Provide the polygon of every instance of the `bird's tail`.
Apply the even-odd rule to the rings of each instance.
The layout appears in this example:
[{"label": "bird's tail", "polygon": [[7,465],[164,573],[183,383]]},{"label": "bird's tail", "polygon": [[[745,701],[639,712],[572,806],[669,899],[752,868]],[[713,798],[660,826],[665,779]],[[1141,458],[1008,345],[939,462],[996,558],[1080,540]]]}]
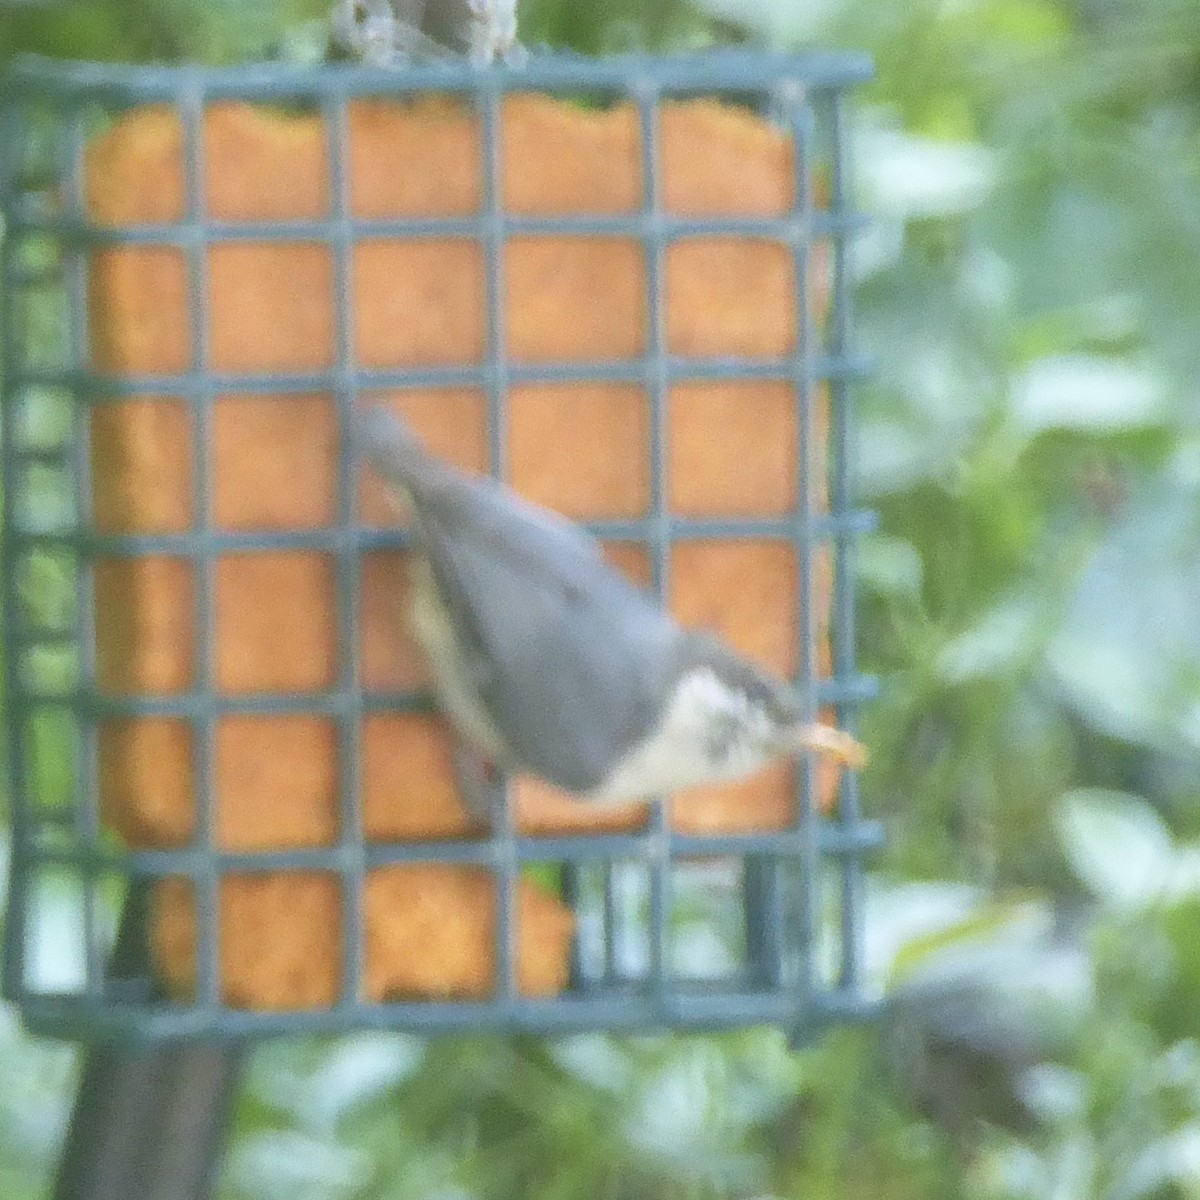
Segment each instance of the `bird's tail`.
[{"label": "bird's tail", "polygon": [[402,419],[381,408],[372,406],[362,409],[356,414],[354,431],[357,444],[361,454],[391,486],[415,497],[453,474],[452,469],[431,456],[421,441]]}]

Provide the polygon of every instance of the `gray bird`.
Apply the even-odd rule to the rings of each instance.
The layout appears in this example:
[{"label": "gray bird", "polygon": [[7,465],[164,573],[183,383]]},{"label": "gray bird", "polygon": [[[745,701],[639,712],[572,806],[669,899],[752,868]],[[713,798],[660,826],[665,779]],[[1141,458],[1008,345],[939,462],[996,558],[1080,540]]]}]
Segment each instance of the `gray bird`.
[{"label": "gray bird", "polygon": [[331,33],[335,44],[373,66],[392,67],[411,61],[467,61],[476,67],[487,67],[498,59],[513,68],[525,64],[529,56],[517,39],[517,0],[338,0],[332,12]]},{"label": "gray bird", "polygon": [[576,524],[528,502],[490,478],[472,477],[429,455],[405,423],[376,407],[361,412],[356,430],[362,452],[387,483],[410,504],[413,516],[412,626],[430,663],[440,704],[471,753],[457,758],[463,799],[480,816],[491,811],[488,763],[501,771],[530,773],[584,800],[608,804],[659,797],[689,786],[744,777],[777,758],[812,750],[831,754],[850,766],[862,765],[863,748],[846,732],[807,720],[798,698],[783,681],[768,675],[710,634],[682,629],[655,601],[605,562],[598,542]]}]

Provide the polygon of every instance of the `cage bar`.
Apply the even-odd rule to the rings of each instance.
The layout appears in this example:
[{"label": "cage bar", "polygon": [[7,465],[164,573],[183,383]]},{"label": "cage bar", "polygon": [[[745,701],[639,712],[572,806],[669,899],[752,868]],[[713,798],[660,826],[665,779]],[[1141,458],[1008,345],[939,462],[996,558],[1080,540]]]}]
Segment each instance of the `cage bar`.
[{"label": "cage bar", "polygon": [[[482,131],[482,203],[480,219],[480,238],[484,253],[486,304],[484,379],[486,387],[491,471],[496,478],[503,480],[507,472],[508,430],[506,399],[509,385],[507,333],[505,315],[505,244],[511,233],[502,200],[503,158],[499,88],[481,85],[476,100]],[[516,834],[511,787],[506,779],[500,787],[492,818],[495,907],[493,935],[496,1003],[509,1013],[517,1006],[515,894],[519,867],[515,843]]]},{"label": "cage bar", "polygon": [[[817,615],[814,611],[813,541],[819,534],[820,498],[815,495],[810,467],[819,451],[814,434],[814,362],[820,339],[813,310],[812,265],[808,239],[798,238],[792,246],[800,301],[797,306],[797,369],[795,378],[798,428],[797,487],[803,499],[798,516],[798,567],[800,686],[804,688],[810,720],[817,716]],[[799,994],[806,1002],[816,988],[815,952],[821,900],[822,866],[814,772],[811,760],[806,756],[798,763],[796,821],[803,842],[798,885],[796,942]],[[793,84],[782,87],[779,94],[794,143],[794,183],[797,218],[802,224],[809,221],[815,207],[811,159],[813,146],[813,113],[803,88]],[[835,513],[840,506],[830,499]]]},{"label": "cage bar", "polygon": [[[339,877],[341,882],[343,945],[341,988],[341,1007],[353,1009],[360,1005],[366,958],[366,922],[365,911],[366,849],[363,834],[362,801],[363,792],[361,759],[363,708],[359,664],[358,630],[361,624],[359,585],[361,560],[354,534],[357,521],[359,466],[353,455],[343,455],[339,463],[337,500],[336,592],[340,689],[346,699],[338,705],[339,839]],[[349,441],[356,395],[354,380],[353,249],[355,235],[352,228],[348,159],[349,125],[344,101],[327,99],[323,107],[326,126],[326,149],[330,167],[331,228],[334,254],[335,373],[338,381],[334,394],[342,437]]]},{"label": "cage bar", "polygon": [[190,69],[184,73],[178,99],[183,131],[184,222],[191,359],[189,397],[191,401],[193,468],[193,533],[188,555],[194,566],[196,629],[194,672],[198,709],[191,722],[195,760],[196,814],[194,869],[189,875],[196,923],[196,1003],[214,1012],[220,1008],[220,877],[217,867],[216,720],[214,701],[217,691],[214,673],[216,621],[215,548],[212,535],[212,413],[217,393],[207,369],[210,362],[207,258],[205,248],[204,96],[198,70]]},{"label": "cage bar", "polygon": [[[16,507],[9,501],[1,512],[6,571],[0,604],[5,642],[3,682],[5,709],[9,733],[6,748],[12,800],[10,811],[11,845],[8,864],[9,884],[0,979],[6,997],[18,997],[24,994],[28,916],[29,848],[33,835],[31,810],[33,790],[27,776],[25,739],[18,731],[17,714],[25,707],[17,661],[23,647],[17,636],[24,623],[13,564],[17,554]],[[20,336],[17,326],[17,288],[11,282],[18,273],[15,238],[9,233],[0,239],[0,342],[3,348],[0,375],[0,474],[5,481],[17,478],[18,455],[16,421],[11,418],[21,393],[12,364]],[[17,178],[24,166],[21,152],[27,132],[23,105],[0,103],[0,201],[7,201],[14,193]]]},{"label": "cage bar", "polygon": [[[847,537],[834,537],[833,624],[834,675],[852,675],[855,669],[855,615],[853,545]],[[841,926],[841,964],[837,989],[853,995],[860,983],[864,914],[864,877],[859,863],[847,858],[842,867]],[[830,385],[834,397],[831,407],[831,501],[835,509],[843,510],[851,504],[852,427],[849,410],[851,400],[843,380],[832,380]],[[834,235],[829,349],[836,358],[850,342],[852,296],[849,271],[849,246],[844,236]],[[843,99],[835,92],[830,98],[830,131],[833,149],[830,171],[831,202],[835,208],[850,203],[850,160]],[[844,827],[854,828],[862,819],[858,777],[850,772],[844,780],[839,797],[839,819]],[[852,731],[857,727],[851,706],[842,702],[835,706],[839,721]]]},{"label": "cage bar", "polygon": [[[637,78],[632,91],[638,107],[644,195],[647,298],[647,341],[645,381],[650,399],[650,502],[647,528],[653,585],[663,606],[669,597],[671,540],[667,526],[668,500],[667,458],[669,383],[665,368],[667,353],[665,262],[666,244],[662,229],[661,149],[658,113],[661,95],[652,76]],[[668,831],[666,803],[655,803],[651,807],[647,827],[650,871],[648,919],[649,971],[658,1005],[663,1005],[668,989],[668,927],[671,901],[667,841]]]},{"label": "cage bar", "polygon": [[[77,834],[86,846],[95,847],[101,835],[97,762],[97,731],[92,723],[82,722],[73,741],[77,758],[74,803]],[[86,316],[87,311],[85,250],[76,236],[62,238],[63,280],[68,300],[68,365],[73,372],[83,374],[88,356]],[[65,211],[82,224],[86,205],[83,175],[85,136],[82,108],[70,105],[62,114],[65,133],[61,143],[61,171],[65,195]],[[90,521],[91,470],[87,448],[90,443],[90,413],[84,405],[75,404],[71,462],[74,472],[72,495],[76,531]],[[81,672],[83,679],[94,677],[94,627],[90,559],[80,554],[76,581],[74,647],[82,657]],[[85,889],[83,919],[87,993],[94,998],[103,990],[104,960],[108,948],[101,945],[96,912],[96,872],[86,868],[82,874]]]},{"label": "cage bar", "polygon": [[666,58],[640,53],[592,59],[570,54],[536,55],[519,71],[500,66],[480,70],[463,63],[410,63],[402,72],[363,66],[333,68],[271,63],[226,67],[164,69],[150,65],[73,62],[20,55],[6,69],[5,88],[18,96],[44,96],[50,92],[65,99],[81,98],[115,106],[177,100],[181,75],[191,69],[204,89],[204,99],[294,100],[329,94],[350,97],[418,93],[427,91],[475,94],[482,85],[506,91],[577,91],[587,89],[627,92],[631,81],[649,75],[663,91],[703,93],[765,89],[782,80],[798,79],[811,91],[840,90],[872,79],[874,69],[870,55],[845,49],[780,52],[723,48],[700,55]]}]

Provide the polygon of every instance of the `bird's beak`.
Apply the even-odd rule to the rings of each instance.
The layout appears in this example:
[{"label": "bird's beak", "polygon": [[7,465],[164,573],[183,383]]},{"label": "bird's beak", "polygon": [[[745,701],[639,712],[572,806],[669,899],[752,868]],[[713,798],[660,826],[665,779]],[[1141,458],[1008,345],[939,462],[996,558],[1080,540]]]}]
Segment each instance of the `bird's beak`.
[{"label": "bird's beak", "polygon": [[831,726],[814,722],[806,722],[794,726],[787,735],[787,746],[792,753],[801,753],[810,751],[836,758],[840,764],[850,769],[859,769],[867,762],[867,752],[865,747],[849,733]]}]

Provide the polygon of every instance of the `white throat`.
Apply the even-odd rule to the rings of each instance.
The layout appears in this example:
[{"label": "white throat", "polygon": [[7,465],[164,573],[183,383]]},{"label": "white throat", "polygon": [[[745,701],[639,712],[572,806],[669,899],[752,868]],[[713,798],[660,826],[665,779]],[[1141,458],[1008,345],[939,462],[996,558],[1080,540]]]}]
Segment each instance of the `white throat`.
[{"label": "white throat", "polygon": [[733,780],[756,771],[778,755],[771,719],[741,691],[727,687],[711,668],[697,668],[683,677],[656,730],[632,749],[601,784],[586,795],[586,799],[609,803],[651,798],[700,784]]}]

